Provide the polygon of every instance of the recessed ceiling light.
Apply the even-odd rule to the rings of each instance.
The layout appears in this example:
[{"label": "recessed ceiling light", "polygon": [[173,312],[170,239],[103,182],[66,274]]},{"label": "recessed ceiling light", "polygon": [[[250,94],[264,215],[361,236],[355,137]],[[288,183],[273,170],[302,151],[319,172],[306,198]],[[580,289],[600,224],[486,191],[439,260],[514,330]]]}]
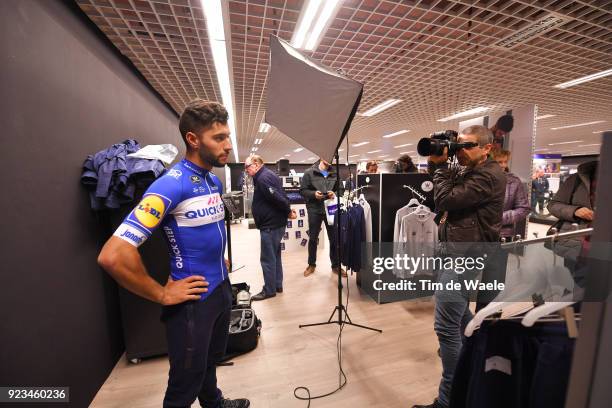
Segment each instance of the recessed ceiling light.
[{"label": "recessed ceiling light", "polygon": [[606,120],[602,120],[600,121],[596,121],[583,123],[572,125],[551,128],[551,130],[555,130],[571,128],[583,126],[586,126],[595,124],[604,123],[605,121]]},{"label": "recessed ceiling light", "polygon": [[259,138],[255,140],[254,144],[258,145],[261,144],[262,140],[263,139]]},{"label": "recessed ceiling light", "polygon": [[589,75],[559,84],[555,85],[554,88],[565,89],[577,85],[587,82],[602,78],[607,76],[612,75],[612,69],[606,70]]},{"label": "recessed ceiling light", "polygon": [[399,135],[402,134],[410,132],[410,130],[401,130],[390,134],[388,134],[381,136],[384,138],[391,138]]},{"label": "recessed ceiling light", "polygon": [[375,115],[403,101],[399,99],[389,99],[381,103],[362,113],[361,112],[361,116],[367,116],[367,117]]},{"label": "recessed ceiling light", "polygon": [[568,141],[564,142],[550,143],[547,145],[551,146],[558,145],[570,144],[583,142],[583,140],[577,140],[573,141]]},{"label": "recessed ceiling light", "polygon": [[414,151],[408,151],[404,152],[400,152],[399,154],[408,154],[416,152]]},{"label": "recessed ceiling light", "polygon": [[283,156],[287,157],[290,157],[290,154],[286,154]]},{"label": "recessed ceiling light", "polygon": [[598,134],[606,132],[611,132],[612,130],[601,130],[592,132],[594,134]]},{"label": "recessed ceiling light", "polygon": [[552,117],[553,117],[557,116],[553,114],[547,114],[545,115],[544,115],[536,117],[536,120],[540,120]]},{"label": "recessed ceiling light", "polygon": [[355,157],[359,156],[359,154],[356,154],[352,155],[347,156],[350,158],[351,157]]},{"label": "recessed ceiling light", "polygon": [[460,112],[444,118],[436,120],[442,122],[444,122],[459,118],[473,115],[484,112],[490,110],[490,108],[484,107],[478,107],[466,111]]},{"label": "recessed ceiling light", "polygon": [[271,126],[269,124],[265,123],[261,123],[259,127],[259,132],[262,133],[266,133],[270,130]]},{"label": "recessed ceiling light", "polygon": [[548,151],[551,149],[547,148],[538,148],[540,149],[535,149],[534,152],[537,151]]},{"label": "recessed ceiling light", "polygon": [[383,158],[389,156],[389,154],[386,154],[378,156],[379,158]]},{"label": "recessed ceiling light", "polygon": [[311,157],[307,158],[307,160],[314,160],[317,158],[315,157]]},{"label": "recessed ceiling light", "polygon": [[370,151],[366,152],[369,154],[378,153],[376,152],[381,152],[382,150],[383,149],[379,149],[377,150]]},{"label": "recessed ceiling light", "polygon": [[345,150],[342,148],[337,150],[340,152]]},{"label": "recessed ceiling light", "polygon": [[365,145],[370,143],[369,141],[365,141],[363,142],[362,142],[355,144],[351,145],[354,147],[357,147]]},{"label": "recessed ceiling light", "polygon": [[226,46],[224,22],[222,10],[221,0],[202,0],[201,2],[206,22],[206,27],[214,63],[215,69],[223,103],[228,113],[228,123],[230,131],[230,138],[232,142],[234,155],[237,163],[239,160],[236,137],[235,118],[232,94],[228,63],[228,51]]},{"label": "recessed ceiling light", "polygon": [[300,152],[304,150],[304,148],[297,148],[293,150],[295,151],[293,152]]},{"label": "recessed ceiling light", "polygon": [[251,151],[254,152],[256,152],[258,149],[258,147],[253,147]]},{"label": "recessed ceiling light", "polygon": [[599,146],[602,144],[600,143],[594,143],[592,144],[580,145],[577,147],[584,147]]},{"label": "recessed ceiling light", "polygon": [[395,146],[393,147],[396,148],[400,148],[413,145],[413,143],[406,143],[408,144],[403,144]]}]

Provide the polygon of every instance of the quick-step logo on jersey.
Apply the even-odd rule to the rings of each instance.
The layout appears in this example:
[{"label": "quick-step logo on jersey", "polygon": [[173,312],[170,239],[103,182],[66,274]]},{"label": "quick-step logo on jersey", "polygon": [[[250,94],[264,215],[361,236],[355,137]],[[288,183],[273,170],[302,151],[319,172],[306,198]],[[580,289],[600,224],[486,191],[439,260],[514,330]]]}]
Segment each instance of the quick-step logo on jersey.
[{"label": "quick-step logo on jersey", "polygon": [[170,250],[174,256],[174,260],[175,266],[179,269],[183,269],[183,260],[181,252],[173,230],[169,226],[164,226],[164,230],[166,234],[170,246]]},{"label": "quick-step logo on jersey", "polygon": [[224,220],[224,206],[220,196],[218,193],[208,195],[190,198],[182,202],[172,211],[178,226],[185,227],[194,227],[213,223]]}]

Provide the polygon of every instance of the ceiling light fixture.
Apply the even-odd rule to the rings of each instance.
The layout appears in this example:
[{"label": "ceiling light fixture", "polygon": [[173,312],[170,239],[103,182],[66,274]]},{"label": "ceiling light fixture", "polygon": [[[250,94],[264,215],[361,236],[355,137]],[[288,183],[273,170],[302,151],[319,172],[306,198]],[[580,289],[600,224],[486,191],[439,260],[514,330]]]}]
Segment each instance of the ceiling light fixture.
[{"label": "ceiling light fixture", "polygon": [[612,130],[601,130],[592,132],[594,134],[600,134],[606,132],[611,132]]},{"label": "ceiling light fixture", "polygon": [[258,149],[258,147],[253,147],[251,151],[254,152],[256,152]]},{"label": "ceiling light fixture", "polygon": [[369,154],[378,153],[376,152],[381,152],[382,150],[383,149],[379,149],[377,150],[370,151],[366,152]]},{"label": "ceiling light fixture", "polygon": [[409,151],[405,152],[401,152],[398,154],[408,154],[416,152],[414,151]]},{"label": "ceiling light fixture", "polygon": [[552,117],[553,117],[557,116],[553,114],[548,114],[544,115],[538,116],[537,115],[536,120],[540,120],[545,119]]},{"label": "ceiling light fixture", "polygon": [[221,0],[201,0],[202,7],[204,11],[208,36],[222,99],[224,105],[228,113],[228,123],[230,131],[230,137],[232,142],[234,155],[237,163],[239,160],[236,136],[235,118],[228,62],[228,52],[225,39],[225,31]]},{"label": "ceiling light fixture", "polygon": [[259,132],[262,133],[266,133],[270,130],[271,126],[268,124],[264,122],[262,122],[259,127]]},{"label": "ceiling light fixture", "polygon": [[338,8],[339,0],[309,0],[306,4],[304,13],[301,15],[291,43],[296,48],[302,48],[311,51],[315,50],[319,43],[326,26],[328,26]]},{"label": "ceiling light fixture", "polygon": [[449,121],[451,120],[468,116],[470,116],[490,110],[490,108],[484,107],[479,107],[457,113],[447,117],[440,119],[436,121],[443,122]]},{"label": "ceiling light fixture", "polygon": [[302,151],[305,149],[303,148],[297,148],[293,150],[293,151],[297,153]]},{"label": "ceiling light fixture", "polygon": [[254,144],[257,145],[261,144],[262,140],[263,139],[259,138],[255,140]]},{"label": "ceiling light fixture", "polygon": [[351,145],[354,147],[359,147],[370,143],[369,141],[366,141],[362,142],[355,144]]},{"label": "ceiling light fixture", "polygon": [[307,160],[314,160],[317,158],[315,157],[311,157],[307,158]]},{"label": "ceiling light fixture", "polygon": [[602,123],[606,122],[603,120],[599,121],[596,121],[578,124],[551,128],[551,130],[557,130],[571,128],[585,126]]},{"label": "ceiling light fixture", "polygon": [[413,143],[406,143],[408,144],[403,144],[395,146],[393,147],[396,148],[400,148],[413,145]]},{"label": "ceiling light fixture", "polygon": [[559,89],[565,89],[577,85],[612,75],[612,69],[606,70],[582,77],[553,86]]},{"label": "ceiling light fixture", "polygon": [[594,143],[592,144],[580,145],[577,147],[584,147],[599,146],[602,144],[600,143]]},{"label": "ceiling light fixture", "polygon": [[386,138],[391,138],[399,135],[402,134],[410,132],[410,130],[404,130],[406,129],[389,134],[384,135],[381,137]]},{"label": "ceiling light fixture", "polygon": [[568,141],[564,142],[550,143],[547,145],[552,146],[559,145],[570,144],[583,142],[583,140],[577,140],[573,141]]},{"label": "ceiling light fixture", "polygon": [[379,158],[383,158],[389,156],[389,154],[386,154],[378,156]]},{"label": "ceiling light fixture", "polygon": [[359,154],[356,154],[352,155],[347,156],[350,158],[350,157],[354,157],[359,156]]},{"label": "ceiling light fixture", "polygon": [[383,111],[392,107],[401,102],[403,101],[399,99],[389,99],[385,101],[360,114],[362,116],[367,116],[367,117],[375,115]]},{"label": "ceiling light fixture", "polygon": [[286,154],[283,156],[287,157],[290,157],[290,154]]}]

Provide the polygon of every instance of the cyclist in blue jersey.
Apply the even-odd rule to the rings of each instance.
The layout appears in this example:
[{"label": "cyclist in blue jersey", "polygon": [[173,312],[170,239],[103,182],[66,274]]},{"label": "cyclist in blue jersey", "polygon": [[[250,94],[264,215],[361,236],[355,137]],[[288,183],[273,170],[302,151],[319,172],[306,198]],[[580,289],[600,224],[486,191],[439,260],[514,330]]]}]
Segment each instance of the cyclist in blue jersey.
[{"label": "cyclist in blue jersey", "polygon": [[[224,207],[221,200],[222,183],[210,170],[214,167],[222,167],[227,163],[232,147],[227,123],[228,114],[225,108],[217,103],[196,99],[188,104],[179,120],[179,129],[186,146],[186,156],[148,188],[141,200],[103,247],[98,259],[99,264],[125,288],[140,296],[163,305],[162,318],[166,326],[170,367],[168,384],[162,407],[189,407],[197,398],[203,408],[247,408],[250,404],[247,399],[225,399],[217,387],[216,364],[224,354],[227,342],[232,297],[225,257],[226,237],[224,223]],[[147,273],[137,248],[160,226],[164,232],[170,253],[171,273],[165,286],[160,285]]]}]

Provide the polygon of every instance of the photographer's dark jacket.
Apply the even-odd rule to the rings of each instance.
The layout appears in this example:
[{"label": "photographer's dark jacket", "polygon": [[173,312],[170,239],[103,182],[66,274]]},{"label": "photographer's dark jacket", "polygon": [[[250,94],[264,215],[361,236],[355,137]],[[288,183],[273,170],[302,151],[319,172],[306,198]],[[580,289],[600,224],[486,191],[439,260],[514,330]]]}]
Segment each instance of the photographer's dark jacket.
[{"label": "photographer's dark jacket", "polygon": [[328,176],[324,177],[319,168],[319,161],[305,171],[301,180],[300,194],[305,198],[307,210],[310,212],[314,212],[324,214],[324,200],[317,200],[315,197],[315,192],[319,191],[325,195],[328,191],[333,191],[336,195],[337,183],[338,178],[334,170],[330,165]]},{"label": "photographer's dark jacket", "polygon": [[252,204],[252,212],[257,229],[274,229],[286,226],[288,217],[290,213],[290,203],[288,197],[283,189],[281,180],[274,172],[267,168],[263,167],[253,176],[255,189]]},{"label": "photographer's dark jacket", "polygon": [[473,168],[449,169],[447,164],[437,165],[429,163],[429,171],[434,180],[434,200],[438,214],[447,213],[441,217],[439,228],[440,241],[449,242],[499,242],[506,186],[506,175],[500,166],[490,157],[485,162]]}]

